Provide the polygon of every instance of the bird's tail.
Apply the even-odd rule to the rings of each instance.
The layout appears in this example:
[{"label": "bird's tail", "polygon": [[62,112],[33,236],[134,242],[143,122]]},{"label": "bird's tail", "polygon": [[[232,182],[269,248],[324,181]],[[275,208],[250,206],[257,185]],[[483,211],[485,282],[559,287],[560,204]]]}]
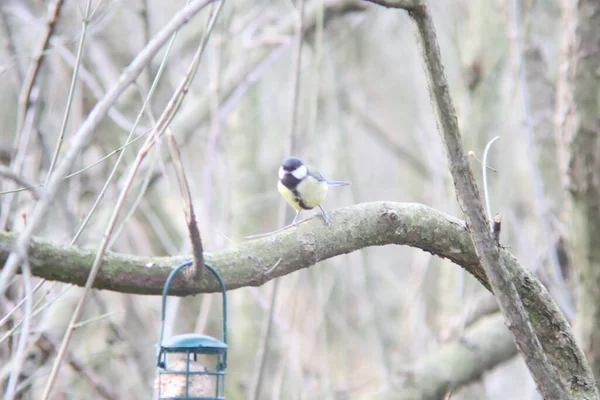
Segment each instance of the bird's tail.
[{"label": "bird's tail", "polygon": [[346,181],[327,181],[328,186],[344,186],[351,185],[351,183]]}]

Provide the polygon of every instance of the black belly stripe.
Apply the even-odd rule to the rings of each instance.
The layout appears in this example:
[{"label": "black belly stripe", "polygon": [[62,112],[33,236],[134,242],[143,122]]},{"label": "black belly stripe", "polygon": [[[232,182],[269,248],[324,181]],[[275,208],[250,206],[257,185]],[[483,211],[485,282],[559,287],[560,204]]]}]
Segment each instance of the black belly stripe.
[{"label": "black belly stripe", "polygon": [[313,208],[314,207],[308,207],[304,201],[302,199],[299,193],[296,188],[290,190],[292,191],[295,200],[302,209],[309,210]]}]

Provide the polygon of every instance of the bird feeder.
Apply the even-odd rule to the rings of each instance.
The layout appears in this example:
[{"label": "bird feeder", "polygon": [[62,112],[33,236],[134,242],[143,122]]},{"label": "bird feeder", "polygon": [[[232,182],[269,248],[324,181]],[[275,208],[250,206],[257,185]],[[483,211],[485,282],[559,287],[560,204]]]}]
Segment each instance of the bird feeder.
[{"label": "bird feeder", "polygon": [[[165,283],[162,295],[162,311],[157,365],[159,369],[156,383],[158,391],[159,399],[224,400],[224,382],[226,373],[227,355],[227,341],[226,294],[224,282],[216,270],[208,264],[204,265],[215,277],[219,283],[222,294],[222,341],[206,335],[196,334],[184,334],[175,336],[163,341],[167,297],[169,285],[179,271],[193,264],[193,261],[188,261],[172,269]],[[198,356],[203,356],[202,362],[208,358],[211,362],[204,362],[210,366],[201,365]],[[170,361],[166,361],[168,354]]]}]

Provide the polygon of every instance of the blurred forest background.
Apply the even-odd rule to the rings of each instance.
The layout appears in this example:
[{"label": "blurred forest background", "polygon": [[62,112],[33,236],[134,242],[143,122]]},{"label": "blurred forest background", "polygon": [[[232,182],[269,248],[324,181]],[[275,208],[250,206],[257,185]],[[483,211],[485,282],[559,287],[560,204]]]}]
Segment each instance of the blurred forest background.
[{"label": "blurred forest background", "polygon": [[[306,0],[301,20],[292,1],[237,1],[226,1],[217,20],[191,88],[171,126],[181,148],[206,252],[214,252],[239,244],[245,236],[278,229],[282,200],[276,190],[277,169],[288,151],[291,131],[295,131],[294,154],[317,166],[327,178],[352,181],[352,187],[332,190],[323,207],[328,210],[368,201],[419,202],[461,218],[436,128],[413,26],[406,13],[356,1]],[[334,258],[280,279],[275,292],[273,283],[229,292],[230,351],[226,393],[228,399],[369,399],[386,394],[399,399],[419,374],[436,379],[468,369],[451,399],[535,399],[540,397],[487,291],[467,273],[449,262],[413,248],[388,245]],[[559,250],[569,217],[562,209],[567,193],[559,175],[553,119],[561,33],[559,1],[445,1],[430,2],[466,148],[481,158],[486,142],[499,135],[490,154],[489,186],[492,212],[503,216],[502,242],[527,266],[539,273],[569,317],[573,317],[574,299],[568,288],[566,257]],[[64,1],[33,88],[23,136],[18,136],[19,94],[46,26],[48,10],[57,0],[3,0],[0,4],[0,145],[3,163],[31,182],[44,184],[60,133],[83,27],[86,36],[63,148],[99,99],[117,81],[123,69],[185,3],[156,0],[93,0],[88,24],[82,24],[88,1]],[[209,16],[210,5],[181,30],[168,53],[163,49],[105,118],[75,162],[75,175],[66,180],[38,236],[67,245],[97,247],[143,138],[122,149],[166,53],[164,72],[132,138],[146,135],[188,68]],[[160,297],[94,291],[88,301],[55,386],[53,399],[149,399],[152,395],[160,314]],[[148,155],[128,197],[109,250],[140,255],[191,254],[181,197],[165,138]],[[39,399],[81,288],[45,281],[36,292],[32,333],[20,386],[22,399]],[[199,331],[219,337],[220,295],[169,299],[167,334]],[[35,201],[29,192],[6,193],[18,185],[3,178],[0,229],[21,232]],[[23,311],[18,309],[0,325],[0,382],[7,383],[11,350]],[[468,335],[489,341],[489,360],[456,358],[453,345],[469,343]],[[23,297],[19,278],[15,279],[0,315],[6,315]],[[118,159],[122,157],[100,203],[86,219]],[[304,33],[300,59],[296,50],[297,27]],[[471,164],[480,179],[482,166],[473,158]]]}]

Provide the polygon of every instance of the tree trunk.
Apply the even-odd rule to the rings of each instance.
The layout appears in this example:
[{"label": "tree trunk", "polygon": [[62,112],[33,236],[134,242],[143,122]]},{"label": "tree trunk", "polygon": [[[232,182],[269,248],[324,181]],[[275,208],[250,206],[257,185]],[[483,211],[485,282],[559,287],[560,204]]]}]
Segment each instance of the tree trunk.
[{"label": "tree trunk", "polygon": [[563,0],[561,4],[562,10],[561,63],[558,90],[557,127],[562,143],[561,165],[566,174],[565,186],[570,191],[572,202],[571,236],[574,265],[578,267],[578,312],[576,320],[577,331],[595,377],[600,376],[600,283],[600,247],[597,243],[600,233],[600,72],[600,5],[597,0]]}]

